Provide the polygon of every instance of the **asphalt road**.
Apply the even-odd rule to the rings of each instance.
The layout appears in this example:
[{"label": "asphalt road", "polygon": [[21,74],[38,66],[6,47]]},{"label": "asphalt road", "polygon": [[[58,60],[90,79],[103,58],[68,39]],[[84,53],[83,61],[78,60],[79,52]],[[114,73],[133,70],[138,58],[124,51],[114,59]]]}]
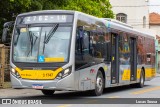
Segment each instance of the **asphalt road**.
[{"label": "asphalt road", "polygon": [[[158,75],[157,77],[150,81],[145,82],[145,84],[144,88],[136,88],[132,86],[126,86],[111,88],[105,89],[103,95],[97,97],[93,96],[91,96],[89,92],[78,92],[56,91],[54,95],[52,96],[45,96],[41,93],[42,92],[38,90],[20,89],[22,90],[10,89],[6,89],[0,90],[0,97],[3,98],[11,98],[18,99],[16,98],[23,100],[27,99],[32,100],[42,100],[42,103],[49,104],[47,103],[51,103],[55,105],[46,105],[46,107],[81,107],[85,105],[86,106],[95,107],[99,106],[102,107],[106,107],[105,103],[106,104],[107,102],[108,105],[107,106],[112,107],[137,107],[145,106],[146,107],[160,107],[160,104],[151,104],[153,103],[160,102],[160,78]],[[41,107],[45,105],[43,105],[34,105],[34,107]],[[20,107],[25,106],[23,105],[16,105],[16,107]],[[150,101],[148,104],[148,99],[154,101],[151,103]],[[7,105],[1,105],[1,107],[7,107]],[[151,98],[158,98],[156,99],[149,99]],[[25,105],[27,107],[30,105]],[[112,103],[110,104],[109,105],[108,103]],[[131,105],[130,103],[131,101]]]}]

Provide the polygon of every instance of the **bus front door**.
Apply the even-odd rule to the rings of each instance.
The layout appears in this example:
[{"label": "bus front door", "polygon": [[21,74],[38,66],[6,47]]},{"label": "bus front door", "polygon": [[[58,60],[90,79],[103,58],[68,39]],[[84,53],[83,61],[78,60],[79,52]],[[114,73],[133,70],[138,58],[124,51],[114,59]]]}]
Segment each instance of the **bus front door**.
[{"label": "bus front door", "polygon": [[118,41],[119,37],[118,34],[113,33],[111,34],[112,40],[112,54],[111,69],[111,84],[114,84],[119,83],[119,56],[118,45]]},{"label": "bus front door", "polygon": [[136,81],[136,77],[137,73],[136,74],[137,66],[137,56],[136,43],[136,38],[131,37],[130,40],[130,58],[131,66],[130,64],[131,68],[130,66],[131,73],[130,78],[131,76],[130,80],[132,81]]}]

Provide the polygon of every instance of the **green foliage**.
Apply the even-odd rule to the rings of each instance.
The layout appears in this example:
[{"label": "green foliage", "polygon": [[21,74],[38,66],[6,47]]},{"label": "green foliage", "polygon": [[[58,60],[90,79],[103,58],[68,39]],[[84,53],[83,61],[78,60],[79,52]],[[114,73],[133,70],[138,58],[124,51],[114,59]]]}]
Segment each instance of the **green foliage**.
[{"label": "green foliage", "polygon": [[32,11],[41,10],[52,10],[56,9],[75,10],[79,11],[92,15],[99,17],[112,18],[114,17],[113,13],[111,10],[112,7],[111,6],[109,0],[0,0],[0,35],[2,35],[2,32],[3,24],[8,21],[14,21],[17,15],[21,13]]},{"label": "green foliage", "polygon": [[70,0],[69,3],[71,5],[64,6],[63,9],[70,10],[75,10],[90,14],[98,17],[113,18],[114,16],[113,17],[113,12],[111,10],[111,6],[109,0]]}]

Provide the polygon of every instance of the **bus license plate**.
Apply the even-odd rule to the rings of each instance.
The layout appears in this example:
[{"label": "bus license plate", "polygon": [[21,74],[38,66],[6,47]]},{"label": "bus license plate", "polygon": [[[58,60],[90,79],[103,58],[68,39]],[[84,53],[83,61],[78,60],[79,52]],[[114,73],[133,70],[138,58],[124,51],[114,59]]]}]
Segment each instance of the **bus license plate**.
[{"label": "bus license plate", "polygon": [[41,84],[32,84],[32,88],[37,89],[43,89],[43,85]]}]

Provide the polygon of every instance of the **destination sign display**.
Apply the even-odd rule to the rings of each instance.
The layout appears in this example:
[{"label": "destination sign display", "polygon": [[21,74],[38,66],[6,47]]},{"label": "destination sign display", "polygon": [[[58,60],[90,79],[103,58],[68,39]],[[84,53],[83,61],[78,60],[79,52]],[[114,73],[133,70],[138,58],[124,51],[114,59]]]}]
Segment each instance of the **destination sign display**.
[{"label": "destination sign display", "polygon": [[20,23],[21,24],[25,24],[40,23],[59,23],[72,22],[73,18],[73,15],[32,15],[34,16],[30,16],[22,17]]}]

